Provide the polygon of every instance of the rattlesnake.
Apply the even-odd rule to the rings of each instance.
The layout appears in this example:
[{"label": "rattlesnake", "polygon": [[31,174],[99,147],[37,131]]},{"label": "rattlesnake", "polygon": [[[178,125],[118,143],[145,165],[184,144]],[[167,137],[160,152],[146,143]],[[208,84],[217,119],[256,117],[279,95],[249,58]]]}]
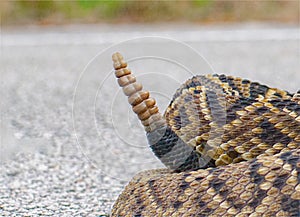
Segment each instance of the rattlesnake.
[{"label": "rattlesnake", "polygon": [[261,216],[300,216],[300,151],[298,147],[300,143],[300,91],[294,94],[244,79],[222,75],[198,75],[188,80],[177,90],[164,115],[160,114],[154,99],[149,98],[149,92],[142,90],[142,86],[137,82],[120,53],[114,53],[113,58],[115,73],[119,83],[138,117],[141,121],[146,131],[149,145],[157,157],[165,164],[168,169],[149,170],[136,175],[125,188],[115,203],[112,210],[112,216]]}]

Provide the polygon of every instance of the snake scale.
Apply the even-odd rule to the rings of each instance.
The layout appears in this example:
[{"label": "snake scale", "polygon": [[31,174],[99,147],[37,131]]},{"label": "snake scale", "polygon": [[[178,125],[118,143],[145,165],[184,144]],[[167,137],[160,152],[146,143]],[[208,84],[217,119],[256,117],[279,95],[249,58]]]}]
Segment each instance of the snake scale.
[{"label": "snake scale", "polygon": [[161,115],[154,99],[149,97],[149,92],[142,90],[142,85],[137,82],[120,53],[114,53],[113,58],[115,72],[118,82],[132,107],[145,128],[149,145],[157,157],[166,165],[167,169],[161,169],[145,171],[138,174],[132,179],[118,198],[113,207],[111,215],[116,216],[250,216],[300,216],[300,136],[300,91],[294,94],[244,79],[223,75],[198,75],[188,80],[177,90],[164,115]]}]

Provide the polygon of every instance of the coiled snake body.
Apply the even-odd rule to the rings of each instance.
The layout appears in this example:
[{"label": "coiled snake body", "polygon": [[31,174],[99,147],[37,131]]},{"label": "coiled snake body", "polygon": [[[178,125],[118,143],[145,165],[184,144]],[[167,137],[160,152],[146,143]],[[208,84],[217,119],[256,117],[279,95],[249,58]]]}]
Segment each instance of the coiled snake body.
[{"label": "coiled snake body", "polygon": [[300,92],[293,94],[243,79],[222,75],[214,75],[196,76],[188,80],[177,90],[164,115],[160,114],[154,99],[149,98],[149,92],[142,90],[142,86],[138,84],[120,53],[115,53],[113,57],[115,72],[119,84],[145,128],[149,144],[154,153],[169,168],[142,172],[133,178],[118,198],[112,209],[112,216],[261,216],[300,216],[300,136]]}]

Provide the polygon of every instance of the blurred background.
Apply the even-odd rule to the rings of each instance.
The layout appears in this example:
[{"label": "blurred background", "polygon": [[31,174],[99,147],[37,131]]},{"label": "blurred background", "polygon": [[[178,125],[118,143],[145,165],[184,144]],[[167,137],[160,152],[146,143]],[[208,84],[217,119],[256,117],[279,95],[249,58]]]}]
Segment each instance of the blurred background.
[{"label": "blurred background", "polygon": [[142,170],[163,167],[159,160],[154,156],[148,146],[143,128],[131,110],[126,98],[121,93],[114,76],[111,58],[113,52],[120,51],[124,54],[137,78],[151,93],[157,100],[160,111],[164,111],[176,89],[188,78],[195,74],[217,73],[234,75],[293,92],[299,90],[300,76],[300,1],[218,1],[208,0],[186,1],[92,1],[84,0],[62,1],[0,1],[1,24],[0,39],[1,88],[0,157],[0,216],[108,216],[113,203],[128,181],[133,175]]},{"label": "blurred background", "polygon": [[227,1],[205,0],[181,1],[129,1],[77,0],[75,1],[1,1],[1,11],[2,25],[22,25],[26,24],[51,25],[78,23],[84,24],[99,23],[150,23],[173,22],[188,22],[202,24],[238,22],[274,22],[295,23],[299,23],[299,1]]}]

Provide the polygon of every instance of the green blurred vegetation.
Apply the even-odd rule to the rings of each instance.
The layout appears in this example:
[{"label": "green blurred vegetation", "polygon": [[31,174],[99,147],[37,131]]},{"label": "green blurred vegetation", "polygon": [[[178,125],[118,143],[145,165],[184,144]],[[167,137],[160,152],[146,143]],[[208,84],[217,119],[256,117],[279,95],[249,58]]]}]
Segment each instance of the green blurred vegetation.
[{"label": "green blurred vegetation", "polygon": [[73,1],[0,1],[1,23],[4,25],[43,24],[41,25],[54,24],[79,23],[99,23],[103,22],[116,23],[134,23],[177,22],[192,22],[199,23],[222,22],[264,21],[285,22],[299,23],[299,1],[223,1],[205,0],[183,1],[130,1],[77,0]]}]

